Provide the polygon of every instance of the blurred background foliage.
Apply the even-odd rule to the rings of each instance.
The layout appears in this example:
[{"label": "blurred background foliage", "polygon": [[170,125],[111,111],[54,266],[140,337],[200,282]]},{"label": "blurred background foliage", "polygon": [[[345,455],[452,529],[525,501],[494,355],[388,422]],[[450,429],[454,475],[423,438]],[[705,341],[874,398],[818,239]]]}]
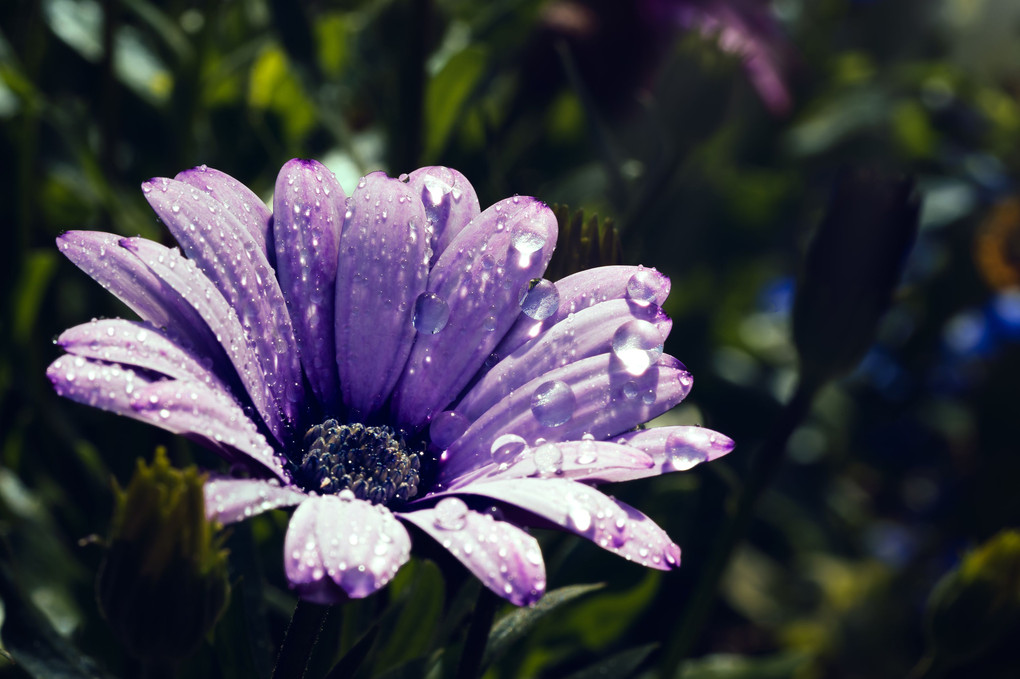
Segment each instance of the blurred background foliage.
[{"label": "blurred background foliage", "polygon": [[[138,189],[140,181],[204,163],[230,173],[268,199],[279,167],[292,156],[320,158],[349,190],[363,173],[381,168],[395,175],[429,163],[455,166],[471,179],[484,205],[516,192],[611,218],[619,231],[625,262],[658,267],[673,278],[666,309],[675,323],[666,348],[693,370],[698,388],[662,422],[704,424],[734,437],[738,449],[716,464],[611,489],[655,518],[684,548],[685,566],[672,574],[648,573],[575,538],[543,534],[551,587],[605,581],[605,588],[564,602],[491,662],[490,677],[566,676],[601,658],[624,675],[649,669],[674,631],[748,462],[796,382],[796,354],[789,336],[791,303],[806,237],[821,218],[836,174],[846,165],[916,177],[923,204],[919,239],[906,264],[904,283],[862,364],[849,376],[825,389],[791,439],[785,461],[722,581],[721,591],[683,678],[933,676],[931,644],[954,636],[951,614],[926,627],[929,592],[969,551],[1020,520],[1020,194],[1020,5],[1012,0],[712,0],[625,2],[606,0],[314,0],[8,0],[0,5],[0,203],[6,206],[0,261],[0,530],[4,612],[38,610],[59,644],[68,640],[116,677],[134,673],[97,609],[94,585],[113,508],[112,477],[125,486],[138,457],[149,459],[162,444],[175,464],[216,465],[214,457],[163,432],[56,398],[44,376],[59,331],[89,319],[128,312],[57,253],[54,236],[79,227],[168,240]],[[293,603],[280,571],[283,516],[272,514],[228,532],[233,592],[227,612],[188,665],[189,677],[246,667],[240,676],[265,676]],[[402,662],[408,677],[433,640],[462,638],[450,630],[476,589],[440,578],[430,561],[415,561],[386,592],[333,615],[334,653],[350,649],[383,619],[373,675]],[[1017,676],[1008,615],[938,670],[946,676]],[[758,52],[734,54],[725,23],[698,30],[685,21],[649,20],[650,7],[728,7],[756,18]],[[763,85],[763,60],[783,85]],[[0,660],[0,674],[24,677],[24,671]]]}]

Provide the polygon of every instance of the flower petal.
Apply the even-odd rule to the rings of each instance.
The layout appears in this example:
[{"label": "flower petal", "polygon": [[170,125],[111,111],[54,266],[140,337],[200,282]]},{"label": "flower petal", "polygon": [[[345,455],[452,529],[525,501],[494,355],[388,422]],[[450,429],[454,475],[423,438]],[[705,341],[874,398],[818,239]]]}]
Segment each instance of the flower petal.
[{"label": "flower petal", "polygon": [[336,359],[344,402],[357,417],[365,417],[376,411],[389,396],[405,365],[415,334],[412,318],[418,297],[424,292],[427,278],[429,228],[422,205],[407,184],[378,172],[363,178],[349,200],[341,236],[336,289]]},{"label": "flower petal", "polygon": [[284,544],[284,559],[286,575],[292,587],[306,600],[325,604],[338,603],[346,597],[362,598],[385,586],[409,558],[411,543],[406,530],[386,508],[359,500],[345,500],[335,495],[308,498],[299,506],[290,521]]},{"label": "flower petal", "polygon": [[230,211],[250,235],[270,264],[275,267],[272,231],[272,213],[259,197],[241,182],[224,172],[203,165],[180,172],[174,179],[204,191]]},{"label": "flower petal", "polygon": [[557,235],[557,222],[549,207],[532,198],[516,197],[495,204],[473,220],[456,238],[437,261],[429,275],[428,290],[449,312],[445,324],[430,327],[431,333],[419,330],[404,374],[394,392],[393,408],[398,424],[408,428],[419,428],[438,410],[448,404],[471,379],[519,314],[521,290],[543,272],[553,251]]},{"label": "flower petal", "polygon": [[545,331],[553,327],[569,315],[605,301],[616,299],[625,299],[637,306],[662,305],[668,295],[670,288],[669,278],[656,270],[643,267],[618,265],[602,267],[582,271],[563,278],[555,283],[560,301],[556,312],[544,320],[535,320],[522,314],[500,343],[495,352],[499,357],[508,356],[523,344],[536,338]]},{"label": "flower petal", "polygon": [[433,252],[430,263],[435,262],[455,238],[480,212],[479,200],[470,182],[459,172],[450,168],[439,166],[431,166],[417,169],[408,175],[408,183],[415,195],[419,197],[424,206],[426,217],[434,230],[430,243]]},{"label": "flower petal", "polygon": [[205,510],[207,518],[225,525],[241,521],[269,510],[299,504],[308,498],[306,494],[290,486],[281,485],[273,480],[246,478],[212,477],[204,485]]},{"label": "flower petal", "polygon": [[624,481],[678,471],[685,471],[703,462],[710,461],[723,456],[732,451],[735,445],[734,441],[723,434],[698,426],[674,426],[670,427],[654,427],[649,429],[626,433],[614,438],[615,442],[641,450],[652,457],[654,464],[651,468],[643,470],[615,470],[606,480],[612,482]]},{"label": "flower petal", "polygon": [[346,196],[332,172],[315,161],[294,159],[284,165],[277,177],[274,199],[274,238],[276,247],[277,274],[293,321],[298,353],[313,391],[326,411],[335,411],[338,406],[339,384],[335,351],[334,313],[338,255],[343,212]]},{"label": "flower petal", "polygon": [[117,319],[104,319],[79,325],[64,331],[55,342],[69,353],[110,363],[120,363],[160,373],[173,378],[199,382],[224,392],[228,391],[221,380],[193,353],[179,346],[161,330],[146,323]]},{"label": "flower petal", "polygon": [[[556,368],[593,356],[610,352],[616,332],[626,323],[643,323],[650,333],[658,332],[657,353],[661,354],[662,346],[671,328],[672,322],[657,305],[638,306],[620,298],[597,304],[570,315],[537,337],[535,341],[526,343],[497,364],[470,389],[454,410],[470,420],[474,420],[504,397],[532,379]],[[646,368],[659,357],[650,350],[643,355],[647,363],[640,367]]]},{"label": "flower petal", "polygon": [[[135,391],[132,407],[148,421],[172,432],[199,439],[230,461],[252,461],[265,468],[282,480],[287,480],[281,459],[252,422],[229,396],[198,383],[178,380],[161,380]],[[241,455],[235,455],[230,451],[238,451]]]},{"label": "flower petal", "polygon": [[490,515],[471,510],[458,497],[446,497],[436,506],[397,514],[399,518],[416,526],[435,540],[466,566],[489,589],[516,605],[529,605],[540,599],[546,588],[546,578],[542,554],[537,541],[521,529],[507,522],[497,521]]},{"label": "flower petal", "polygon": [[463,435],[450,445],[440,463],[440,481],[445,483],[491,462],[490,450],[500,436],[511,434],[522,437],[530,447],[540,438],[552,442],[581,439],[584,434],[603,440],[630,429],[653,418],[677,404],[690,392],[692,377],[674,357],[664,355],[642,375],[633,376],[610,354],[602,354],[559,368],[532,380],[500,401],[472,423]]},{"label": "flower petal", "polygon": [[135,393],[151,383],[151,379],[143,374],[119,365],[113,365],[65,354],[53,361],[47,369],[46,374],[58,395],[80,403],[150,423],[148,416],[138,412],[132,407],[135,397]]},{"label": "flower petal", "polygon": [[492,461],[467,475],[451,480],[446,488],[450,490],[463,490],[472,484],[507,479],[547,476],[594,483],[609,482],[615,480],[617,476],[631,474],[638,478],[654,467],[652,458],[637,448],[603,441],[588,440],[547,443],[529,449],[519,437],[509,435],[494,442],[491,453]]},{"label": "flower petal", "polygon": [[595,489],[583,484],[563,479],[517,479],[477,483],[460,490],[460,494],[474,494],[510,504],[588,539],[601,547],[622,557],[648,567],[665,570],[678,567],[680,562],[680,549],[654,521],[625,503],[608,497]]},{"label": "flower petal", "polygon": [[216,287],[235,311],[244,329],[244,335],[276,399],[288,420],[295,421],[304,390],[299,356],[293,349],[295,342],[294,330],[279,283],[263,253],[236,216],[210,195],[182,182],[165,178],[158,178],[142,185],[145,197],[188,256]]},{"label": "flower petal", "polygon": [[171,335],[182,339],[184,343],[198,350],[208,350],[219,346],[195,310],[174,291],[170,289],[134,255],[120,246],[121,236],[102,232],[68,231],[57,238],[58,247],[71,261],[123,302],[143,319],[156,326],[166,328]]},{"label": "flower petal", "polygon": [[203,321],[220,341],[257,411],[272,433],[282,442],[285,429],[281,416],[281,409],[276,399],[278,392],[272,389],[252,348],[246,340],[244,331],[233,308],[205,275],[189,260],[182,257],[178,251],[141,238],[127,238],[120,241],[122,246],[136,255],[164,284],[190,303]]}]

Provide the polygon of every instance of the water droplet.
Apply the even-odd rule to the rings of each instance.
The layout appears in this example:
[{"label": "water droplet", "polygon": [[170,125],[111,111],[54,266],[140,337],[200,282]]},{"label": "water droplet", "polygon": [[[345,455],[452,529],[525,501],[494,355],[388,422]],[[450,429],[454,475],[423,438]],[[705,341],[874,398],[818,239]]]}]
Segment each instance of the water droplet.
[{"label": "water droplet", "polygon": [[529,317],[538,321],[542,321],[555,314],[559,307],[560,296],[559,291],[555,284],[545,279],[536,278],[529,281],[521,290],[520,301],[522,311]]},{"label": "water droplet", "polygon": [[514,464],[517,460],[519,456],[527,447],[526,440],[516,434],[504,434],[493,441],[490,451],[493,462],[499,466],[500,470],[505,470]]},{"label": "water droplet", "polygon": [[567,422],[573,415],[576,404],[576,398],[573,391],[569,385],[559,380],[552,380],[543,383],[536,388],[531,398],[531,411],[538,422],[545,426],[552,427],[559,426]]},{"label": "water droplet", "polygon": [[581,505],[578,499],[573,495],[567,496],[567,517],[571,525],[578,531],[583,533],[589,530],[592,524],[592,517],[591,512]]},{"label": "water droplet", "polygon": [[441,500],[434,508],[434,525],[438,528],[445,530],[461,530],[466,526],[467,520],[468,508],[464,501],[457,497],[448,497]]},{"label": "water droplet", "polygon": [[542,249],[546,242],[545,236],[541,234],[526,230],[521,230],[514,233],[511,238],[511,246],[519,252],[518,264],[522,269],[530,266],[532,254]]},{"label": "water droplet", "polygon": [[707,461],[708,457],[705,452],[690,444],[687,438],[679,433],[675,432],[668,435],[665,445],[665,452],[670,465],[675,471],[685,471],[691,469],[701,463]]},{"label": "water droplet", "polygon": [[563,469],[563,452],[556,444],[548,443],[538,447],[534,450],[533,457],[537,470],[541,476],[549,476],[561,474]]},{"label": "water droplet", "polygon": [[435,334],[441,331],[447,324],[450,314],[449,306],[444,299],[433,293],[426,292],[419,295],[415,302],[414,312],[412,318],[412,324],[419,333],[428,334]]},{"label": "water droplet", "polygon": [[638,376],[643,374],[659,359],[663,351],[663,341],[657,328],[652,324],[646,321],[634,319],[620,325],[612,338],[612,352],[622,363],[625,370],[632,375]]},{"label": "water droplet", "polygon": [[575,459],[576,463],[580,465],[590,465],[595,463],[598,458],[597,451],[597,447],[594,441],[594,437],[590,434],[585,434],[579,447],[577,455]]},{"label": "water droplet", "polygon": [[659,281],[659,274],[653,269],[646,269],[640,268],[637,272],[632,275],[628,281],[626,289],[627,298],[631,301],[641,306],[646,306],[652,303],[655,298]]},{"label": "water droplet", "polygon": [[433,444],[442,449],[447,448],[465,432],[470,423],[466,417],[454,411],[446,411],[434,416],[430,426],[429,433]]}]

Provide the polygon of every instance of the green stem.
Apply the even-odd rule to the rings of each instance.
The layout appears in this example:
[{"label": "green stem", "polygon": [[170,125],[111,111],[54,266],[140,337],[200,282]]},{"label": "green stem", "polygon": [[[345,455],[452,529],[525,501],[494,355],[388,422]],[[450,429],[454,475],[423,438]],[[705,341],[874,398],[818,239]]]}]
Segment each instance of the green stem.
[{"label": "green stem", "polygon": [[781,463],[790,436],[807,414],[810,406],[821,384],[802,381],[783,410],[771,433],[752,458],[748,478],[737,499],[736,508],[713,547],[701,571],[684,615],[676,628],[660,666],[660,676],[664,679],[675,676],[697,641],[715,602],[717,590],[734,550],[740,543],[751,521],[758,500],[770,484]]},{"label": "green stem", "polygon": [[309,659],[328,615],[330,607],[312,603],[299,599],[282,644],[273,673],[273,679],[299,679],[305,675]]},{"label": "green stem", "polygon": [[499,598],[486,587],[482,587],[478,598],[464,645],[457,671],[456,679],[477,679],[481,673],[481,663],[494,618]]}]

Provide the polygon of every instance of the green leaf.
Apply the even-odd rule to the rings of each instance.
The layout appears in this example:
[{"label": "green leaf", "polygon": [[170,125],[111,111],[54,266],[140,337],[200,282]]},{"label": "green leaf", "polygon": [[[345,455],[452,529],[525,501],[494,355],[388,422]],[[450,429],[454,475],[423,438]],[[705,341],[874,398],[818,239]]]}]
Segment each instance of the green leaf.
[{"label": "green leaf", "polygon": [[482,667],[488,667],[506,652],[512,646],[532,630],[535,625],[548,614],[566,604],[590,592],[603,588],[605,583],[588,584],[568,586],[547,593],[532,607],[516,608],[495,623],[489,636]]},{"label": "green leaf", "polygon": [[454,128],[461,116],[462,110],[474,89],[485,68],[487,52],[478,46],[471,46],[453,56],[428,84],[425,100],[425,155],[427,159],[436,158],[443,151]]},{"label": "green leaf", "polygon": [[9,654],[26,673],[39,679],[106,679],[110,676],[100,669],[92,659],[82,653],[53,629],[41,613],[21,592],[14,581],[6,560],[8,555],[4,554],[0,566],[0,598],[3,602],[4,612],[2,635],[4,645]]},{"label": "green leaf", "polygon": [[804,653],[788,653],[770,656],[750,658],[734,655],[723,654],[709,656],[686,664],[676,679],[792,679],[809,659]]},{"label": "green leaf", "polygon": [[607,593],[578,605],[571,610],[569,619],[564,626],[569,628],[569,632],[577,634],[585,646],[593,650],[601,650],[619,638],[637,617],[641,616],[658,590],[659,578],[659,571],[650,571],[638,586],[626,591]]},{"label": "green leaf", "polygon": [[404,603],[395,607],[385,615],[380,623],[380,627],[386,630],[386,640],[377,656],[380,661],[376,666],[377,670],[388,668],[410,659],[425,655],[430,647],[438,627],[430,625],[424,627],[422,622],[439,620],[442,614],[445,591],[442,575],[435,563],[428,561],[415,561],[413,577],[405,587],[406,591],[394,593],[403,596]]},{"label": "green leaf", "polygon": [[658,647],[658,643],[651,643],[623,651],[601,660],[571,675],[566,679],[599,679],[610,678],[615,679],[633,676],[634,672],[644,661],[653,650]]}]

